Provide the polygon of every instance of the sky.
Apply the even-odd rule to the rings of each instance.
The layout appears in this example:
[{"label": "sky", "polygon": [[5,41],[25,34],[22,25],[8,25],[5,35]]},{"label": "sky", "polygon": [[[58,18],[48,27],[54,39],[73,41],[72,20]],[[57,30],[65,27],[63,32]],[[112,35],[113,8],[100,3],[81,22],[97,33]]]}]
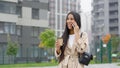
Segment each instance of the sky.
[{"label": "sky", "polygon": [[80,5],[81,3],[81,12],[82,10],[81,14],[81,18],[83,29],[82,27],[83,31],[89,30],[87,29],[90,29],[91,25],[91,21],[90,18],[91,20],[90,15],[92,9],[91,2],[92,4],[92,0],[81,0]]},{"label": "sky", "polygon": [[89,36],[88,35],[89,39],[89,42],[92,38],[91,37],[91,15],[92,5],[91,7],[92,0],[81,0],[80,5],[81,3],[81,12],[82,10],[81,15],[81,20],[82,24],[81,22],[82,26],[81,31],[83,31],[87,32]]},{"label": "sky", "polygon": [[91,4],[92,0],[81,0],[81,8],[82,12],[90,12],[92,9]]}]

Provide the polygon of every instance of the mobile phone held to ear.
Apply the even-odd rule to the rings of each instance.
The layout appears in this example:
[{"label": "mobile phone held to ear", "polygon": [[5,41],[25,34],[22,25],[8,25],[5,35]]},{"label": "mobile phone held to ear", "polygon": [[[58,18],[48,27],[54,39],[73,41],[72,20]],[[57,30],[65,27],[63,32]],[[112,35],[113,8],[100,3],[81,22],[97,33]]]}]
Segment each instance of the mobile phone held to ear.
[{"label": "mobile phone held to ear", "polygon": [[72,28],[76,27],[74,26],[76,25],[72,24]]}]

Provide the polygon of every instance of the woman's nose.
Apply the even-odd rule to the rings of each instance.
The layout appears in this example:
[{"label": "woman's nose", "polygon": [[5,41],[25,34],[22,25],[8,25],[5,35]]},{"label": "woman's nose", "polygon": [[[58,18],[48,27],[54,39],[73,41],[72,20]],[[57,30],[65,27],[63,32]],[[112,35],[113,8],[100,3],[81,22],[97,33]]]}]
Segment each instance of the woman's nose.
[{"label": "woman's nose", "polygon": [[73,21],[69,20],[68,19],[68,23],[71,23]]}]

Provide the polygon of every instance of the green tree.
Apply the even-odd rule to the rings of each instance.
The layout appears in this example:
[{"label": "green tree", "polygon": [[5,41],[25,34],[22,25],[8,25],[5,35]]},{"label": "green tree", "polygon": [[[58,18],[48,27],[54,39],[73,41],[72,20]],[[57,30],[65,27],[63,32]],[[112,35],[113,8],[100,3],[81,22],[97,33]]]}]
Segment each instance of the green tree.
[{"label": "green tree", "polygon": [[18,44],[11,41],[8,41],[7,51],[7,55],[16,56],[18,48]]},{"label": "green tree", "polygon": [[[12,42],[9,35],[6,37],[8,38],[7,51],[6,53],[9,57],[10,60],[10,57],[16,57],[16,56],[18,49],[18,44],[16,42]],[[15,60],[14,61],[15,63]]]},{"label": "green tree", "polygon": [[45,47],[50,48],[54,47],[56,35],[55,37],[55,31],[51,29],[46,29],[45,31],[41,32],[39,37],[41,41],[39,46],[41,47]]}]

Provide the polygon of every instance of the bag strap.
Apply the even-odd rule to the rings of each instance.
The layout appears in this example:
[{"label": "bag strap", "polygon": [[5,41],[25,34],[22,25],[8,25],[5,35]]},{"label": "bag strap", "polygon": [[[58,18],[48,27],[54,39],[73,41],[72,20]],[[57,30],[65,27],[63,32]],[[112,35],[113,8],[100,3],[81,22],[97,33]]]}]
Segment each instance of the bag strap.
[{"label": "bag strap", "polygon": [[[81,32],[80,37],[81,38],[82,38],[83,32]],[[80,58],[80,53],[78,51],[78,55]]]},{"label": "bag strap", "polygon": [[81,39],[82,37],[83,31],[80,36]]}]

